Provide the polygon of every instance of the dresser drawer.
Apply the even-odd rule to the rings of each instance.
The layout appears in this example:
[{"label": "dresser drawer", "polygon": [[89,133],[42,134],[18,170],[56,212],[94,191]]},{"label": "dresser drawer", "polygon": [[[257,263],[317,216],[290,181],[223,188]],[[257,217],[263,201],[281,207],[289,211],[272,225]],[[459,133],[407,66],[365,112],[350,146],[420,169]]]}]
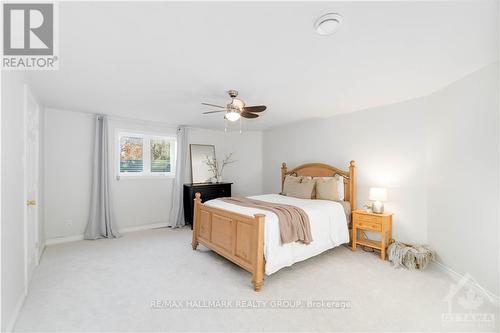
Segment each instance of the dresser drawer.
[{"label": "dresser drawer", "polygon": [[226,197],[231,196],[231,189],[227,187],[222,187],[218,188],[214,188],[202,189],[195,191],[200,193],[201,195],[202,202],[222,197]]},{"label": "dresser drawer", "polygon": [[354,223],[357,228],[376,231],[381,231],[382,229],[381,224],[376,222],[366,221],[363,220],[359,218],[361,216],[357,214],[354,220]]},{"label": "dresser drawer", "polygon": [[195,193],[199,192],[201,195],[202,202],[222,197],[231,197],[231,183],[217,183],[215,184],[184,184],[184,194],[183,192],[184,210],[185,222],[192,225],[193,220],[193,216],[194,204]]},{"label": "dresser drawer", "polygon": [[231,196],[231,187],[229,186],[225,186],[221,187],[220,191],[220,195],[225,196]]}]

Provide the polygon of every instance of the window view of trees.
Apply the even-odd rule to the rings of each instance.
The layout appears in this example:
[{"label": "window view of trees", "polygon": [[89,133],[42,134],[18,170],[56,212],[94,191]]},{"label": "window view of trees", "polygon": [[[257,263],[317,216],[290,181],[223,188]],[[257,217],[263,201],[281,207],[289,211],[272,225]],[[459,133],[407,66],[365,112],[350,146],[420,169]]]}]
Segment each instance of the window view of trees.
[{"label": "window view of trees", "polygon": [[160,139],[150,139],[151,163],[151,172],[170,172],[170,142]]},{"label": "window view of trees", "polygon": [[176,157],[170,155],[175,154],[175,139],[171,137],[152,135],[145,133],[133,133],[119,133],[118,139],[119,147],[119,174],[125,176],[128,174],[130,176],[161,176],[173,174],[175,165],[172,165],[172,159]]},{"label": "window view of trees", "polygon": [[120,172],[143,172],[143,138],[131,137],[124,136],[120,138]]}]

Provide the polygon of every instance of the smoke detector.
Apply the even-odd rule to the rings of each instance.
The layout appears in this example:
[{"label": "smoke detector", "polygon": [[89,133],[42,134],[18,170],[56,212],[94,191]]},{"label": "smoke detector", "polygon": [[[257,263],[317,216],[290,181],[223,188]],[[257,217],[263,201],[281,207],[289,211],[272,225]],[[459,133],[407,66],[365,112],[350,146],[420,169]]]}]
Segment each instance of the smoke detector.
[{"label": "smoke detector", "polygon": [[329,13],[322,16],[317,19],[314,25],[316,31],[319,35],[323,35],[325,36],[334,34],[339,28],[342,22],[342,16],[336,13]]}]

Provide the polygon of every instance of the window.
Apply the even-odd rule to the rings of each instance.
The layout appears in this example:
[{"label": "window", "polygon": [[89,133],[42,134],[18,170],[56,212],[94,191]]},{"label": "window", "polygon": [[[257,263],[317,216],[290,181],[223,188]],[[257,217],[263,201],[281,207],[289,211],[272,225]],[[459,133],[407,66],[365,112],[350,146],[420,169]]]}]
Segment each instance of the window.
[{"label": "window", "polygon": [[164,136],[146,133],[119,132],[117,141],[118,143],[118,176],[173,176],[175,165],[176,140],[172,137]]},{"label": "window", "polygon": [[143,172],[144,162],[144,156],[143,152],[144,140],[142,137],[126,136],[122,136],[120,139],[120,173],[134,173]]},{"label": "window", "polygon": [[151,167],[150,171],[153,173],[165,173],[170,172],[171,167],[170,162],[170,141],[165,139],[155,138],[150,140],[150,151]]}]

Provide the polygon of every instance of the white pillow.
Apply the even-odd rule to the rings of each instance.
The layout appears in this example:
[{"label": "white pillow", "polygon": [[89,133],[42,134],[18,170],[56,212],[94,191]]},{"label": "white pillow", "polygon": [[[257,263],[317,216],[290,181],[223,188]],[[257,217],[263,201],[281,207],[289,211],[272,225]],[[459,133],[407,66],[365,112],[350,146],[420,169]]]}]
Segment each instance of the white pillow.
[{"label": "white pillow", "polygon": [[316,194],[315,198],[317,199],[337,201],[339,200],[338,189],[338,177],[319,177],[315,179],[316,183]]},{"label": "white pillow", "polygon": [[339,200],[344,201],[345,197],[344,184],[344,177],[338,174],[337,174],[333,177],[313,177],[313,179],[317,179],[320,178],[326,180],[334,178],[338,179],[337,180],[337,190],[339,198]]},{"label": "white pillow", "polygon": [[283,185],[283,193],[287,193],[288,192],[288,188],[291,184],[300,183],[301,183],[302,179],[301,177],[291,176],[293,175],[287,175],[285,178]]},{"label": "white pillow", "polygon": [[285,195],[288,196],[304,199],[312,199],[313,189],[314,191],[315,186],[315,182],[309,182],[301,183],[291,182],[287,184]]}]

